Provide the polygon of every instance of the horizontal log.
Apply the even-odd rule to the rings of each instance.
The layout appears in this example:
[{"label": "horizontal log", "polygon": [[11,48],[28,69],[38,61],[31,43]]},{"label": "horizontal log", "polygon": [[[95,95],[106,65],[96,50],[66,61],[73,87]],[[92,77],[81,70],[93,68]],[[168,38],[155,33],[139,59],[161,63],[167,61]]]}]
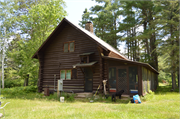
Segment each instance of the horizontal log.
[{"label": "horizontal log", "polygon": [[80,90],[84,90],[84,87],[64,87],[63,85],[63,90],[74,90],[79,89]]}]

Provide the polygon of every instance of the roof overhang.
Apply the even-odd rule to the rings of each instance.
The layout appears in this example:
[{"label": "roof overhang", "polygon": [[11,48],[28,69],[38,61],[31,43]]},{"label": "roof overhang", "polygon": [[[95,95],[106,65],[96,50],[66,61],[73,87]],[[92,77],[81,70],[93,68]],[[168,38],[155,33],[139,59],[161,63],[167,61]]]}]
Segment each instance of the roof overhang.
[{"label": "roof overhang", "polygon": [[97,63],[97,61],[93,61],[95,62],[85,63],[78,63],[74,65],[73,64],[73,68],[80,67],[90,67]]},{"label": "roof overhang", "polygon": [[87,56],[95,53],[93,52],[88,52],[90,53],[84,53],[78,55],[80,56]]},{"label": "roof overhang", "polygon": [[120,61],[123,63],[128,63],[138,65],[140,65],[152,70],[153,71],[158,74],[160,73],[150,65],[147,63],[138,62],[129,60],[127,60],[116,58],[106,56],[102,56],[102,58],[107,59],[113,60]]}]

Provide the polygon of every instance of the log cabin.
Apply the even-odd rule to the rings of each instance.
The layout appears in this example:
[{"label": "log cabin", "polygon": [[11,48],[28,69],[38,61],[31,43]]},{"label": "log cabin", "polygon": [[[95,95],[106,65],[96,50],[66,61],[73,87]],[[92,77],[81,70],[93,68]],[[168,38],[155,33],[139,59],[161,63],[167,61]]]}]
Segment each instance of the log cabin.
[{"label": "log cabin", "polygon": [[89,92],[94,93],[100,84],[99,91],[103,93],[103,80],[107,80],[106,91],[110,94],[117,91],[124,90],[124,94],[129,95],[135,93],[140,95],[144,94],[150,90],[154,91],[157,87],[158,81],[157,79],[158,73],[153,67],[146,63],[137,62],[129,59],[123,55],[110,45],[101,39],[96,36],[93,32],[93,23],[89,22],[85,25],[85,29],[69,21],[68,19],[64,18],[56,28],[44,42],[35,53],[32,57],[38,59],[40,64],[39,68],[38,91],[41,92],[47,87],[51,90],[57,89],[57,80],[63,79],[63,90],[66,92],[72,91],[75,92]]}]

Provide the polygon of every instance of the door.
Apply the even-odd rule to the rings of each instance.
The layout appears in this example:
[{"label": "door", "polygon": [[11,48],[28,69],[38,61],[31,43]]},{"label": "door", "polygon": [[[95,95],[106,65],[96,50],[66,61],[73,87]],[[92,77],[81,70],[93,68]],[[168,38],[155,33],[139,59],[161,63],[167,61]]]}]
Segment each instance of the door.
[{"label": "door", "polygon": [[117,91],[124,90],[124,94],[128,94],[129,93],[128,88],[128,84],[127,86],[128,82],[128,77],[127,73],[128,75],[127,68],[118,68],[117,71]]},{"label": "door", "polygon": [[93,87],[92,83],[93,79],[93,73],[91,69],[89,68],[84,68],[84,73],[85,77],[84,75],[85,81],[85,92],[92,92],[92,87]]}]

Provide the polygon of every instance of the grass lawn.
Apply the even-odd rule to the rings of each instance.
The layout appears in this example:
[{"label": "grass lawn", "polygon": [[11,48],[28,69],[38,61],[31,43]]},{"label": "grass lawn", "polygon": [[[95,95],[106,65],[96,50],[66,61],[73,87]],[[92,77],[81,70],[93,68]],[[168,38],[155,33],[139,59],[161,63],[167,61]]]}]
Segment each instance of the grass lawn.
[{"label": "grass lawn", "polygon": [[[119,100],[115,103],[112,103],[110,98],[105,100],[106,99],[100,99],[94,102],[95,103],[90,103],[88,99],[76,100],[72,102],[66,101],[63,103],[48,97],[43,97],[42,94],[34,93],[30,93],[22,95],[10,96],[12,95],[2,94],[1,97],[7,97],[0,100],[4,103],[2,103],[2,107],[6,102],[10,102],[5,108],[5,118],[10,119],[22,119],[26,118],[31,119],[46,119],[73,118],[77,118],[77,119],[81,118],[85,119],[88,118],[92,119],[97,118],[120,118],[124,119],[145,118],[180,118],[180,95],[177,90],[177,92],[170,92],[170,87],[166,86],[160,86],[157,90],[155,94],[151,94],[146,96],[142,98],[142,104],[133,104],[128,101]],[[0,110],[1,114],[4,110]]]}]

